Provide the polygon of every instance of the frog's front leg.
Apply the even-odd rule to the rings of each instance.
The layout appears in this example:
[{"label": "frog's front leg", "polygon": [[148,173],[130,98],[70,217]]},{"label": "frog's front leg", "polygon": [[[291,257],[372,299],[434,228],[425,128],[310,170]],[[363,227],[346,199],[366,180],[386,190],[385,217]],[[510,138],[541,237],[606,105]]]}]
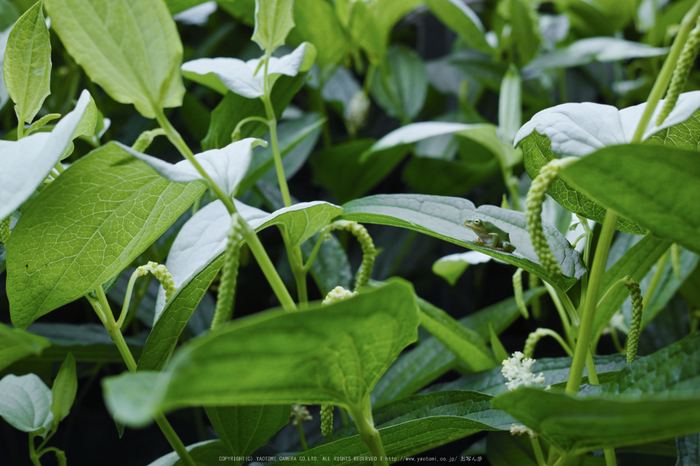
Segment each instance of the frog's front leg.
[{"label": "frog's front leg", "polygon": [[516,248],[512,243],[505,241],[499,249],[501,249],[505,252],[510,253],[514,252]]},{"label": "frog's front leg", "polygon": [[491,240],[490,241],[486,246],[492,249],[498,249],[501,247],[500,240],[498,233],[489,233],[488,235]]}]

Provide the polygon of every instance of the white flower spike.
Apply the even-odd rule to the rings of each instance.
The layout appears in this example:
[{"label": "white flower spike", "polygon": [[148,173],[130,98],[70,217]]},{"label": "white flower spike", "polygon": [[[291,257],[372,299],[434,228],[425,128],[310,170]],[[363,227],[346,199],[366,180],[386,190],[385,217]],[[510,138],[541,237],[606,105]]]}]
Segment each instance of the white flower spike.
[{"label": "white flower spike", "polygon": [[514,352],[511,358],[503,360],[502,364],[503,366],[501,373],[509,380],[506,384],[510,392],[521,386],[530,387],[536,384],[544,384],[545,378],[543,373],[536,375],[530,372],[535,360],[531,358],[524,358],[523,352]]}]

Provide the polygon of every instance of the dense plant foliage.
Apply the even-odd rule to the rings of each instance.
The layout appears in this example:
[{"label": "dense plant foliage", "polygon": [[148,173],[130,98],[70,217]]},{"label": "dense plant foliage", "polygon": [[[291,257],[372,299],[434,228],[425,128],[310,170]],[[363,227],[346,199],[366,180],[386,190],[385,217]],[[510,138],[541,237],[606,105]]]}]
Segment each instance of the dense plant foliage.
[{"label": "dense plant foliage", "polygon": [[435,464],[472,461],[495,465],[696,464],[700,453],[700,269],[698,265],[700,222],[700,94],[693,68],[700,44],[700,0],[553,0],[331,0],[0,0],[0,275],[0,415],[4,426],[1,464],[274,464],[285,461],[385,465],[409,458]]}]

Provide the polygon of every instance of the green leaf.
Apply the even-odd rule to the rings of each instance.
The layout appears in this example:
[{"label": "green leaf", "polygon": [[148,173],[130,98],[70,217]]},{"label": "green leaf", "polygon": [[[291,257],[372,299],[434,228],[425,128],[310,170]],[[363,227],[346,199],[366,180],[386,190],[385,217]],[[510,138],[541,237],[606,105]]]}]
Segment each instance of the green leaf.
[{"label": "green leaf", "polygon": [[392,46],[387,55],[387,66],[375,73],[371,88],[372,95],[380,106],[391,116],[408,121],[413,120],[419,113],[424,105],[427,92],[427,73],[423,62],[415,51],[403,46]]},{"label": "green leaf", "polygon": [[205,189],[204,182],[176,183],[167,181],[147,165],[134,157],[115,143],[109,143],[76,162],[37,197],[18,222],[8,243],[8,295],[13,323],[19,328],[25,328],[37,318],[84,295],[112,278],[116,273],[125,268],[162,234]]},{"label": "green leaf", "polygon": [[[602,278],[601,289],[606,291],[617,281],[629,275],[640,283],[660,258],[670,247],[670,243],[651,235],[647,235],[635,244],[611,267],[606,270]],[[613,291],[597,309],[593,326],[594,342],[598,338],[610,320],[630,294],[624,286]]]},{"label": "green leaf", "polygon": [[[432,382],[449,370],[458,367],[458,361],[456,356],[434,337],[430,337],[420,341],[416,347],[402,354],[381,379],[372,394],[374,402],[376,406],[382,405],[390,401],[410,395]],[[520,315],[514,300],[510,298],[459,320],[460,324],[476,332],[480,338],[485,339],[489,337],[488,323],[493,323],[496,333],[501,333],[514,322]],[[538,297],[546,290],[542,287],[535,290],[529,290],[524,293],[525,302],[529,303],[531,299]],[[495,368],[500,378],[500,368]],[[498,381],[504,387],[505,381]]]},{"label": "green leaf", "polygon": [[52,396],[51,411],[54,416],[54,428],[68,415],[75,399],[77,387],[76,362],[74,356],[69,351],[68,355],[62,364],[54,381],[52,389]]},{"label": "green leaf", "polygon": [[489,53],[493,53],[493,50],[486,40],[484,27],[476,14],[464,3],[457,0],[427,0],[426,3],[431,12],[440,19],[440,21],[457,33],[467,45],[483,52]]},{"label": "green leaf", "polygon": [[[553,226],[544,223],[545,233],[555,256],[560,264],[564,275],[552,277],[541,267],[530,242],[529,235],[526,230],[524,214],[491,206],[482,206],[476,209],[473,203],[465,199],[448,197],[406,194],[369,196],[343,205],[343,218],[360,222],[386,225],[406,228],[435,237],[467,248],[476,250],[531,272],[545,280],[550,280],[564,290],[570,288],[585,271],[580,256]],[[511,254],[480,246],[475,243],[474,234],[464,226],[464,220],[479,216],[497,224],[510,235],[511,241],[516,247],[515,252]]]},{"label": "green leaf", "polygon": [[700,168],[697,151],[692,151],[654,145],[629,144],[601,149],[562,171],[561,176],[598,202],[629,218],[656,235],[673,241],[700,255],[700,248],[694,237],[700,229],[700,211],[696,209],[693,201],[700,198]]},{"label": "green leaf", "polygon": [[223,253],[199,273],[193,275],[186,282],[179,286],[175,294],[165,305],[160,316],[156,321],[149,335],[138,363],[138,370],[148,370],[159,371],[165,366],[176,346],[180,336],[198,305],[221,268],[224,258]]},{"label": "green leaf", "polygon": [[[577,190],[561,179],[555,179],[549,189],[547,193],[567,210],[598,222],[602,223],[605,217],[606,209],[592,200],[583,193]],[[519,146],[522,150],[524,155],[523,160],[525,168],[530,178],[535,179],[541,168],[556,157],[552,152],[550,139],[534,131],[519,142]],[[634,222],[624,217],[619,217],[616,228],[620,231],[640,235],[647,234],[645,230]]]},{"label": "green leaf", "polygon": [[[228,452],[224,443],[219,440],[207,440],[187,446],[186,449],[192,458],[198,466],[207,466],[220,463],[218,458],[228,456]],[[185,464],[179,457],[178,453],[174,451],[152,462],[147,466],[182,466]]]},{"label": "green leaf", "polygon": [[201,4],[207,0],[165,0],[166,5],[168,9],[173,16],[177,14]]},{"label": "green leaf", "polygon": [[440,309],[423,300],[418,300],[419,305],[421,325],[426,329],[459,358],[472,371],[476,372],[493,368],[496,364],[491,351],[487,348],[483,339],[473,331],[464,326]]},{"label": "green leaf", "polygon": [[20,124],[31,123],[42,105],[44,100],[50,93],[51,63],[51,49],[50,36],[43,12],[43,3],[39,1],[19,18],[9,35],[5,53],[3,68],[6,89],[10,97],[15,103],[15,110]]},{"label": "green leaf", "polygon": [[[228,92],[223,99],[212,112],[209,130],[202,144],[203,149],[223,148],[231,143],[231,136],[238,123],[243,119],[249,116],[256,116],[267,118],[264,105],[260,99],[249,99],[231,92]],[[293,77],[285,76],[280,76],[275,83],[271,96],[271,100],[277,119],[281,117],[282,113],[302,86],[306,80],[307,73],[302,73]],[[262,138],[268,131],[268,126],[260,122],[251,122],[244,125],[241,131],[241,138],[253,137]]]},{"label": "green leaf", "polygon": [[84,69],[91,80],[103,87],[114,100],[126,104],[133,103],[138,111],[147,118],[153,118],[165,107],[177,107],[182,104],[184,89],[180,76],[183,48],[175,25],[164,1],[146,2],[135,0],[96,3],[89,0],[46,0],[46,7],[55,29],[69,53]]},{"label": "green leaf", "polygon": [[[405,146],[400,146],[363,156],[375,140],[363,139],[338,144],[311,155],[311,163],[314,168],[314,180],[325,187],[342,202],[346,202],[358,198],[370,190],[390,174],[393,170],[407,155],[409,148]],[[338,177],[338,173],[343,173],[342,177]]]},{"label": "green leaf", "polygon": [[545,69],[574,67],[584,65],[594,61],[605,62],[627,60],[635,58],[652,57],[668,54],[668,48],[656,48],[642,43],[634,42],[612,37],[593,37],[579,40],[564,48],[540,55],[530,62],[523,70],[523,74],[530,75],[534,72]]},{"label": "green leaf", "polygon": [[255,19],[255,28],[251,40],[255,41],[266,53],[270,54],[280,46],[284,44],[287,36],[294,26],[293,7],[293,0],[256,0]]},{"label": "green leaf", "polygon": [[323,0],[294,0],[294,19],[295,25],[288,37],[290,43],[297,45],[305,41],[312,43],[318,51],[317,60],[319,67],[324,68],[338,64],[349,52],[349,44],[336,14],[331,4]]},{"label": "green leaf", "polygon": [[252,454],[260,447],[266,445],[270,438],[289,422],[291,407],[287,405],[270,405],[266,406],[249,406],[209,407],[205,408],[208,417],[220,438],[225,443],[231,455],[244,457]]},{"label": "green leaf", "polygon": [[509,141],[513,141],[518,130],[521,126],[522,122],[521,88],[522,84],[520,76],[516,67],[512,64],[504,76],[501,86],[499,97],[499,111],[498,115],[499,121],[499,127],[502,133]]},{"label": "green leaf", "polygon": [[219,331],[189,342],[179,350],[164,372],[127,374],[103,380],[106,401],[111,413],[130,425],[144,425],[152,420],[153,413],[159,410],[166,412],[182,407],[196,405],[210,406],[302,403],[307,404],[332,404],[350,408],[360,407],[380,377],[403,349],[417,338],[418,316],[412,288],[405,282],[397,281],[329,306],[311,305],[306,310],[295,312],[269,311],[232,322]]},{"label": "green leaf", "polygon": [[0,324],[0,370],[1,370],[13,363],[22,359],[32,354],[36,355],[41,354],[43,350],[51,345],[51,342],[45,338],[31,333],[11,328],[3,324]]},{"label": "green leaf", "polygon": [[[381,436],[387,456],[398,459],[389,462],[397,461],[481,431],[496,431],[509,429],[513,419],[503,413],[490,409],[490,396],[473,392],[464,392],[454,391],[412,396],[377,409],[373,415],[375,423]],[[314,456],[319,459],[313,464],[330,465],[370,465],[374,463],[356,457],[371,457],[368,448],[352,428],[347,428],[335,434],[332,440],[344,434],[355,434],[315,447],[299,455],[304,457]]]},{"label": "green leaf", "polygon": [[493,350],[496,361],[503,361],[509,358],[509,355],[505,349],[498,336],[494,330],[492,325],[489,326],[490,334],[490,339],[491,347]]},{"label": "green leaf", "polygon": [[492,400],[493,407],[507,412],[565,452],[577,454],[606,447],[617,447],[652,442],[700,431],[700,393],[697,388],[700,377],[700,335],[696,332],[682,340],[647,357],[641,358],[623,369],[614,381],[602,387],[602,393],[595,391],[581,398],[529,388],[524,388],[500,395]]},{"label": "green leaf", "polygon": [[[309,113],[298,119],[280,124],[278,128],[278,138],[280,154],[284,161],[286,161],[286,157],[307,138],[313,139],[312,135],[315,134],[317,138],[320,133],[320,128],[323,124],[325,120],[316,113]],[[272,145],[270,144],[265,148],[257,152],[253,158],[245,176],[239,185],[238,190],[238,195],[244,193],[249,189],[261,178],[274,167],[274,159]],[[284,175],[289,179],[292,175],[287,168]],[[276,182],[276,172],[274,178]]]},{"label": "green leaf", "polygon": [[0,32],[4,31],[12,26],[20,16],[20,13],[17,8],[13,3],[12,0],[0,0]]},{"label": "green leaf", "polygon": [[45,437],[53,421],[53,415],[50,409],[52,401],[52,395],[50,390],[39,377],[34,374],[28,374],[20,377],[10,374],[0,380],[0,416],[13,427],[24,432],[38,432],[41,436]]},{"label": "green leaf", "polygon": [[535,5],[527,1],[521,0],[509,0],[510,12],[510,18],[512,29],[510,38],[513,42],[517,51],[518,57],[518,63],[525,64],[529,62],[537,55],[541,36],[539,32],[539,20]]},{"label": "green leaf", "polygon": [[378,12],[380,2],[353,2],[348,25],[352,39],[357,44],[364,50],[371,64],[384,67],[387,56],[387,50],[390,30],[382,26],[382,19]]},{"label": "green leaf", "polygon": [[533,450],[531,441],[527,435],[514,435],[504,432],[489,432],[487,439],[487,450],[486,454],[490,464],[494,466],[537,466],[537,461]]},{"label": "green leaf", "polygon": [[457,281],[462,275],[469,265],[473,265],[488,262],[492,258],[477,251],[468,251],[470,252],[453,254],[443,257],[434,262],[432,268],[433,273],[445,279],[451,286],[455,285]]}]

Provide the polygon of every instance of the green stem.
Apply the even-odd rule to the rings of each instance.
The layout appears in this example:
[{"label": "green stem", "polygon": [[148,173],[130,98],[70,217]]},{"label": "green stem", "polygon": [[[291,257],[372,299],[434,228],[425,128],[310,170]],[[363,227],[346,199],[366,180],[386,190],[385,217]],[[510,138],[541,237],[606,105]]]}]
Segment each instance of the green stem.
[{"label": "green stem", "polygon": [[308,256],[307,263],[303,266],[304,273],[308,273],[310,271],[312,264],[316,257],[319,251],[322,244],[325,240],[328,229],[322,230],[319,235],[312,251],[309,257]]},{"label": "green stem", "polygon": [[698,0],[683,18],[681,26],[670,51],[658,76],[647,100],[647,106],[638,125],[631,142],[636,143],[641,142],[642,138],[657,105],[667,88],[672,76],[673,72],[686,41],[700,14],[700,0]]},{"label": "green stem", "polygon": [[590,275],[588,288],[583,309],[583,314],[578,334],[574,356],[569,377],[566,388],[566,392],[573,395],[577,394],[580,386],[584,365],[589,351],[595,313],[610,245],[617,222],[617,214],[608,208],[598,243]]},{"label": "green stem", "polygon": [[272,105],[268,96],[261,97],[265,106],[266,112],[268,119],[268,123],[275,166],[280,187],[285,207],[291,206],[291,199],[285,175],[278,141],[277,130],[277,123]]},{"label": "green stem", "polygon": [[299,437],[304,451],[308,451],[308,446],[306,441],[301,418],[297,420],[297,425]]},{"label": "green stem", "polygon": [[669,251],[666,251],[663,255],[659,260],[657,264],[657,268],[653,276],[649,286],[644,296],[643,301],[643,311],[646,310],[649,303],[661,280],[666,263],[669,255]]},{"label": "green stem", "polygon": [[129,280],[121,313],[118,320],[116,324],[120,330],[123,326],[124,321],[128,312],[132,294],[134,285],[136,280],[139,276],[138,274],[138,270],[135,270]]},{"label": "green stem", "polygon": [[604,449],[604,455],[606,463],[607,466],[615,466],[617,465],[615,453],[614,448],[610,447]]},{"label": "green stem", "polygon": [[19,140],[23,138],[24,136],[24,122],[20,120],[18,123],[17,130],[17,140]]},{"label": "green stem", "polygon": [[565,334],[569,340],[569,343],[572,344],[571,337],[571,327],[570,323],[569,318],[563,304],[559,297],[557,290],[548,282],[543,280],[543,282],[554,304],[556,309],[559,314]]},{"label": "green stem", "polygon": [[265,118],[257,116],[250,116],[241,120],[236,126],[232,133],[231,138],[234,142],[240,138],[240,134],[243,126],[247,123],[253,121],[257,121],[269,126],[269,121]]},{"label": "green stem", "polygon": [[[242,234],[278,299],[284,308],[288,310],[296,309],[294,302],[256,234],[242,216],[238,218],[242,228]],[[237,211],[230,197],[225,195],[196,160],[193,154],[180,135],[163,114],[162,109],[157,109],[156,118],[158,122],[165,131],[168,138],[178,150],[195,168],[198,172],[210,185],[217,198],[222,201],[231,215]]]},{"label": "green stem", "polygon": [[[107,322],[105,326],[110,336],[114,342],[124,361],[129,371],[134,374],[137,370],[137,365],[125,341],[120,329],[115,321],[102,287],[100,285],[95,291],[98,297],[100,308],[101,306]],[[180,458],[183,463],[188,466],[196,466],[190,455],[170,424],[162,413],[159,411],[153,415],[156,422],[159,426],[168,441]]]},{"label": "green stem", "polygon": [[542,449],[538,438],[534,437],[536,438],[531,438],[531,441],[535,455],[537,463],[538,466],[544,466],[546,465]]},{"label": "green stem", "polygon": [[377,460],[373,462],[374,466],[388,466],[386,455],[380,434],[374,426],[369,397],[368,396],[362,407],[350,408],[350,412],[356,425],[359,434],[361,438],[368,447],[371,453]]},{"label": "green stem", "polygon": [[538,330],[541,334],[549,336],[555,339],[569,356],[573,356],[573,352],[570,347],[563,339],[559,334],[552,330],[547,328],[538,328]]},{"label": "green stem", "polygon": [[29,433],[29,456],[34,466],[41,466],[41,464],[39,460],[39,456],[36,451],[35,448],[34,443],[34,439],[36,435],[35,433]]}]

